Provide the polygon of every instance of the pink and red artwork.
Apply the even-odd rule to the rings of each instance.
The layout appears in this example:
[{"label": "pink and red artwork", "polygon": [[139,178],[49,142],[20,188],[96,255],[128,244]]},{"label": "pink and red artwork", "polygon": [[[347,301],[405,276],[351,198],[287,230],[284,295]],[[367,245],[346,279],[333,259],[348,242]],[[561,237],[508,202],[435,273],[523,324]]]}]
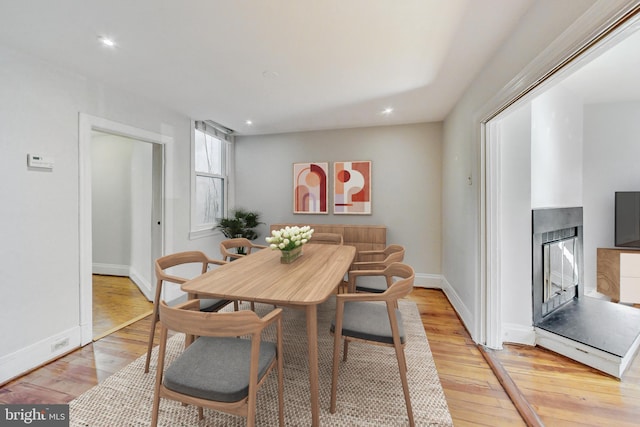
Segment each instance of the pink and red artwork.
[{"label": "pink and red artwork", "polygon": [[371,161],[352,161],[350,162],[334,162],[334,214],[371,214]]},{"label": "pink and red artwork", "polygon": [[294,163],[293,168],[293,184],[294,192],[293,197],[294,205],[293,210],[294,214],[328,214],[328,163]]}]

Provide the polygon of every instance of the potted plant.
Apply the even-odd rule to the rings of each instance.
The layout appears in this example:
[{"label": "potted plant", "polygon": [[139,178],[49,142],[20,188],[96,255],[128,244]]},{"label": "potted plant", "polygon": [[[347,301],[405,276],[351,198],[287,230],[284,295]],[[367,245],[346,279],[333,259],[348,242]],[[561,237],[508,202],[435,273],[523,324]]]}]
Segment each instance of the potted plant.
[{"label": "potted plant", "polygon": [[[263,222],[260,222],[260,213],[243,209],[236,209],[230,217],[220,219],[217,226],[215,228],[221,231],[224,236],[228,238],[233,238],[242,237],[250,240],[254,240],[259,236],[255,229]],[[243,248],[238,248],[237,253],[244,253],[245,249]]]}]

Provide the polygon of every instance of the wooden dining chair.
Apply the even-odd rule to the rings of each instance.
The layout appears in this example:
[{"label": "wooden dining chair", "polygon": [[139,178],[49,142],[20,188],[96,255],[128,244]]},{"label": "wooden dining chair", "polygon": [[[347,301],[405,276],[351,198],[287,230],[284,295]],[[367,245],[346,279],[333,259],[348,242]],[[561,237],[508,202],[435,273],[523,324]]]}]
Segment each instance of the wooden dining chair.
[{"label": "wooden dining chair", "polygon": [[400,245],[394,244],[388,246],[382,250],[377,250],[361,251],[357,254],[356,261],[353,263],[347,276],[347,292],[361,292],[380,293],[385,291],[390,285],[388,278],[380,273],[390,265],[395,262],[401,262],[404,260],[405,248]]},{"label": "wooden dining chair", "polygon": [[326,244],[343,245],[343,238],[342,234],[334,233],[318,233],[314,232],[309,242],[316,244]]},{"label": "wooden dining chair", "polygon": [[[267,248],[267,246],[255,244],[246,238],[233,238],[224,240],[219,244],[222,259],[226,261],[232,261],[247,255],[251,254],[253,250],[257,250]],[[238,250],[239,248],[243,248],[239,254]]]},{"label": "wooden dining chair", "polygon": [[[187,251],[168,255],[158,258],[155,262],[156,285],[152,317],[144,373],[148,372],[156,327],[159,317],[158,309],[161,298],[162,290],[165,282],[177,284],[183,284],[189,279],[168,273],[167,270],[173,267],[183,266],[191,264],[195,264],[200,266],[200,274],[204,274],[207,271],[210,264],[219,265],[223,265],[227,262],[210,258],[205,254],[199,251]],[[203,298],[198,300],[200,304],[200,310],[208,312],[217,311],[232,301],[221,299],[213,299]],[[197,295],[191,295],[190,298],[197,298]]]},{"label": "wooden dining chair", "polygon": [[391,284],[383,293],[349,293],[336,295],[336,316],[331,328],[334,338],[333,364],[330,407],[330,412],[335,413],[336,409],[338,372],[341,341],[344,340],[343,359],[346,363],[348,351],[348,342],[353,341],[358,341],[394,347],[397,360],[410,425],[415,426],[414,421],[407,379],[407,366],[404,351],[406,336],[403,326],[402,315],[398,307],[398,300],[409,294],[412,290],[415,276],[414,271],[410,266],[400,263],[393,263],[383,270],[384,276],[388,277]]},{"label": "wooden dining chair", "polygon": [[[249,310],[223,313],[205,313],[198,311],[199,304],[196,299],[171,308],[162,301],[160,305],[160,342],[152,412],[151,426],[157,426],[160,398],[166,398],[197,406],[199,421],[204,419],[203,407],[246,417],[246,426],[255,427],[257,391],[273,369],[277,368],[279,425],[284,426],[282,319],[282,308],[274,309],[262,318]],[[184,351],[165,369],[168,330],[199,337],[185,347]],[[264,329],[275,323],[276,342],[265,341],[261,339]]]}]

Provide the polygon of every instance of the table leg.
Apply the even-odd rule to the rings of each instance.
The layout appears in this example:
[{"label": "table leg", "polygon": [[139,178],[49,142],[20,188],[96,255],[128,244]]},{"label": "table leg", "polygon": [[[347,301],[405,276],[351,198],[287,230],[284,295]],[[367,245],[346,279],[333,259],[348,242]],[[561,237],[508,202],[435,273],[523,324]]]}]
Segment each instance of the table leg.
[{"label": "table leg", "polygon": [[306,308],[306,318],[308,343],[309,373],[310,389],[312,420],[312,426],[319,426],[319,384],[318,361],[318,342],[317,319],[317,305],[308,305]]},{"label": "table leg", "polygon": [[[194,342],[195,339],[194,335],[190,334],[186,334],[188,335],[185,335],[185,349]],[[196,299],[197,297],[197,295],[192,293],[188,293],[187,299],[190,300]]]}]

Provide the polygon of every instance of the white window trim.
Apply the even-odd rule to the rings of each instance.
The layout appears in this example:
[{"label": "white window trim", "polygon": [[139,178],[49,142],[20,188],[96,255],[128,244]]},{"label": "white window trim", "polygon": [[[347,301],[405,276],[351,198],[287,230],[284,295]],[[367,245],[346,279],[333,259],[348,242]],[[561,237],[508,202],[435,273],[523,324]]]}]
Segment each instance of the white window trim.
[{"label": "white window trim", "polygon": [[[192,240],[223,234],[214,228],[216,224],[196,227],[195,214],[195,205],[196,199],[195,184],[197,175],[195,169],[195,139],[196,121],[192,120],[190,132],[190,172],[191,176],[190,185],[190,226],[189,239]],[[234,138],[230,132],[223,137],[217,135],[222,141],[224,145],[224,153],[226,161],[223,165],[224,189],[224,200],[223,202],[224,210],[223,214],[226,216],[233,202],[233,191],[234,185],[233,181],[234,173]]]}]

